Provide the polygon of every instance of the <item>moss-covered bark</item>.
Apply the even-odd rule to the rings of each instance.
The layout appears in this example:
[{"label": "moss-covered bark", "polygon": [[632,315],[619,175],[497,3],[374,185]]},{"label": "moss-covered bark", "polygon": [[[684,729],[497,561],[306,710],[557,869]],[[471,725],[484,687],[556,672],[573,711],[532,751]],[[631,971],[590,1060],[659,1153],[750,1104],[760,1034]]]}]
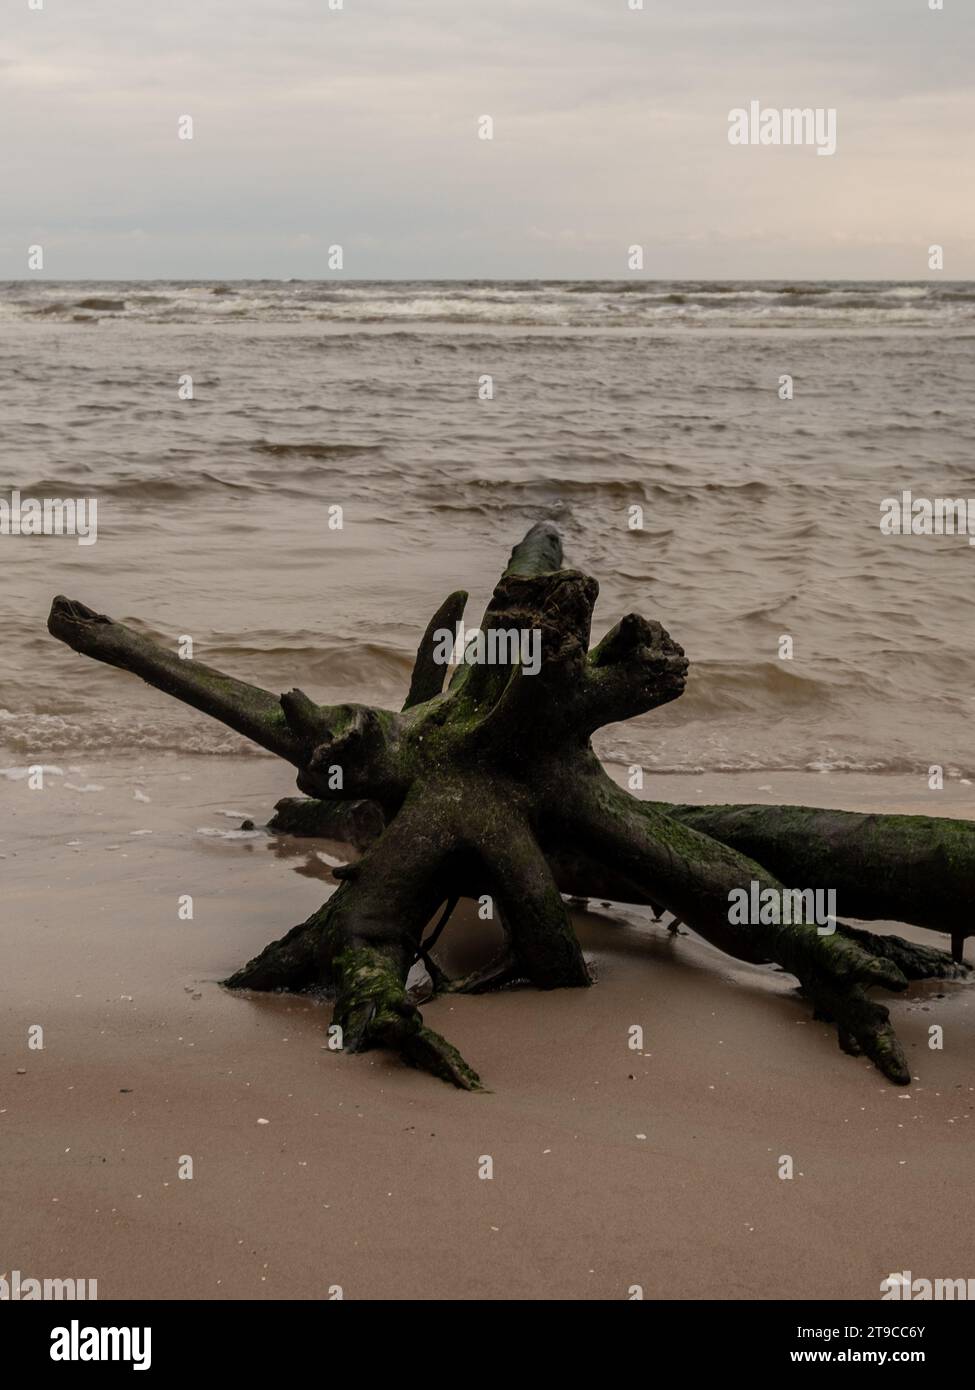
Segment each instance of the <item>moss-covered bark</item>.
[{"label": "moss-covered bark", "polygon": [[[662,906],[723,949],[751,961],[774,961],[795,975],[820,1016],[834,1020],[844,1049],[867,1054],[892,1081],[905,1083],[910,1074],[884,1007],[865,994],[870,987],[904,990],[909,979],[958,973],[946,955],[856,930],[732,913],[732,897],[753,887],[778,896],[789,886],[838,890],[843,911],[859,917],[898,915],[883,909],[903,900],[939,927],[970,886],[974,827],[956,831],[918,818],[853,818],[843,827],[836,813],[787,808],[779,822],[766,807],[677,808],[634,800],[606,775],[591,749],[590,736],[599,727],[652,709],[682,694],[688,665],[683,651],[658,623],[629,614],[590,651],[590,625],[598,587],[592,578],[563,566],[559,533],[542,522],[515,548],[481,622],[481,634],[447,684],[440,635],[461,620],[466,594],[451,594],[421,638],[409,694],[400,712],[359,705],[319,706],[297,689],[278,697],[188,661],[78,603],[56,598],[49,623],[52,633],[79,651],[124,668],[245,734],[298,766],[298,786],[311,800],[288,799],[277,806],[276,827],[298,833],[326,833],[367,847],[363,858],[341,871],[342,885],[324,907],[228,979],[230,988],[328,991],[347,1051],[379,1046],[397,1050],[406,1061],[471,1090],[481,1083],[454,1048],[426,1027],[405,985],[416,959],[428,961],[436,989],[478,989],[522,978],[543,989],[588,986],[591,978],[560,894],[587,893]],[[505,932],[505,954],[487,970],[459,983],[444,980],[420,938],[439,906],[463,894],[491,894]],[[892,843],[899,858],[885,892],[868,906],[865,876],[887,868]]]},{"label": "moss-covered bark", "polygon": [[975,931],[971,916],[975,892],[975,825],[968,821],[928,816],[859,813],[791,806],[740,805],[702,806],[655,804],[660,811],[756,859],[788,884],[829,884],[837,893],[839,914],[866,920],[895,920],[950,934],[958,961],[965,938]]}]

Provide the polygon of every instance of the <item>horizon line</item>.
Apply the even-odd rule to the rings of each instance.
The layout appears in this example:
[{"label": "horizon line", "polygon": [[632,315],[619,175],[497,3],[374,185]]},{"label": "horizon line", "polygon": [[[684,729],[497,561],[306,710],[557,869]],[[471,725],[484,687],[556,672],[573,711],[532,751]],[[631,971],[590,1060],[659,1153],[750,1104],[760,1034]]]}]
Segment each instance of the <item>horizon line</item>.
[{"label": "horizon line", "polygon": [[555,284],[711,283],[788,284],[896,284],[911,285],[941,283],[948,284],[975,284],[974,278],[948,278],[936,273],[923,278],[874,277],[781,276],[773,277],[731,276],[553,277],[529,276],[404,276],[388,278],[331,274],[323,277],[233,276],[176,276],[54,277],[40,273],[25,277],[16,277],[0,280],[0,285],[95,283],[202,283],[258,283],[291,284],[311,283],[408,284],[476,283]]}]

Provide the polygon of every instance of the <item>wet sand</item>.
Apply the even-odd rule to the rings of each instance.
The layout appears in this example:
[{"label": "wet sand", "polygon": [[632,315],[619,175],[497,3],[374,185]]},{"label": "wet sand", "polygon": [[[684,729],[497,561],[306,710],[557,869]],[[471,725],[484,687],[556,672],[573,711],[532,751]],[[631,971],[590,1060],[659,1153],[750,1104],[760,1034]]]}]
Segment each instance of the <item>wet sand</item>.
[{"label": "wet sand", "polygon": [[[623,1299],[638,1284],[647,1298],[877,1298],[888,1273],[909,1269],[918,1277],[971,1277],[971,1236],[960,1209],[971,1175],[975,993],[965,984],[916,985],[891,1008],[918,1080],[908,1089],[889,1086],[867,1061],[842,1055],[829,1026],[814,1022],[782,974],[734,962],[689,934],[674,938],[642,909],[592,907],[575,921],[600,978],[592,991],[516,992],[433,1003],[424,1012],[480,1072],[491,1091],[464,1095],[381,1054],[349,1058],[325,1048],[329,1007],[298,998],[229,996],[217,981],[316,907],[329,887],[327,860],[344,852],[322,842],[227,836],[245,815],[264,822],[276,798],[293,792],[287,771],[272,759],[158,756],[76,765],[66,757],[41,792],[0,777],[4,925],[0,940],[0,1146],[0,1274],[98,1279],[99,1298],[328,1298],[338,1285],[346,1298]],[[975,789],[955,781],[937,795],[919,778],[755,773],[657,778],[647,793],[671,800],[795,802],[975,816]],[[944,1051],[927,1048],[930,1024],[944,1025]],[[193,921],[178,918],[181,894],[193,895]],[[44,1050],[28,1049],[28,1029],[42,1025]],[[794,1179],[778,1178],[780,1155],[793,1156]],[[644,1028],[643,1052],[627,1046],[632,1025]],[[192,1180],[177,1176],[183,1155],[193,1158]],[[478,1178],[484,1155],[493,1159],[493,1179]],[[449,929],[463,946],[464,921]]]}]

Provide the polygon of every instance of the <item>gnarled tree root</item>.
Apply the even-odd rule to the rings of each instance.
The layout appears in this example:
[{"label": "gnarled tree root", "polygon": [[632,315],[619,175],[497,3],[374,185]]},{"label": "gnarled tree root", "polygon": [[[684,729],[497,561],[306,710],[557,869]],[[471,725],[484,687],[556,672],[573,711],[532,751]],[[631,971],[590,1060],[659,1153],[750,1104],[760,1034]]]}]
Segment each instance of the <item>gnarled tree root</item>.
[{"label": "gnarled tree root", "polygon": [[[590,625],[598,587],[592,578],[564,566],[556,528],[541,522],[515,548],[475,636],[446,685],[444,654],[467,599],[460,590],[445,599],[420,641],[409,694],[400,712],[353,704],[320,706],[298,689],[276,696],[176,654],[73,600],[54,599],[49,630],[73,649],[129,671],[230,726],[295,765],[304,799],[279,802],[273,826],[294,833],[321,833],[365,847],[364,857],[336,871],[340,886],[324,906],[228,979],[229,988],[330,993],[345,1051],[389,1048],[410,1064],[469,1090],[480,1087],[478,1076],[451,1045],[425,1025],[406,980],[415,961],[426,961],[435,991],[472,991],[524,980],[539,988],[587,987],[592,981],[561,894],[605,897],[663,908],[722,949],[745,960],[776,963],[794,975],[819,1015],[835,1023],[843,1049],[868,1056],[896,1084],[911,1079],[886,1009],[865,993],[873,987],[902,992],[910,979],[959,977],[964,971],[941,952],[841,924],[824,932],[816,924],[733,917],[728,904],[741,890],[783,895],[786,886],[837,890],[839,911],[861,919],[891,917],[958,933],[971,892],[975,826],[965,823],[769,807],[683,807],[637,801],[608,778],[592,751],[590,737],[598,727],[645,712],[682,695],[687,658],[659,623],[630,614],[590,649]],[[492,899],[505,932],[505,952],[493,965],[462,981],[446,981],[422,935],[439,907],[463,894]]]}]

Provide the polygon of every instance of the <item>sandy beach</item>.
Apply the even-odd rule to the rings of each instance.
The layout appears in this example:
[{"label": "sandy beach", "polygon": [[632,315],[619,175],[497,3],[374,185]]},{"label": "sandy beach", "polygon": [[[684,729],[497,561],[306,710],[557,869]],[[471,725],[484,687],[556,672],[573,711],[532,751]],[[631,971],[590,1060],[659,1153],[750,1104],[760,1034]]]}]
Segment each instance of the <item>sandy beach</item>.
[{"label": "sandy beach", "polygon": [[[380,1053],[353,1058],[327,1050],[328,1005],[290,996],[230,996],[218,980],[321,903],[347,850],[334,844],[237,832],[245,815],[262,825],[278,797],[293,793],[286,768],[272,759],[158,755],[59,761],[38,792],[10,770],[0,781],[5,919],[2,941],[0,1273],[97,1279],[99,1298],[260,1298],[443,1299],[627,1299],[638,1285],[647,1299],[879,1298],[879,1282],[893,1271],[960,1277],[970,1272],[970,1234],[958,1211],[971,1174],[975,994],[965,984],[920,984],[890,1004],[917,1081],[907,1090],[887,1084],[868,1061],[843,1056],[828,1025],[814,1022],[783,974],[735,962],[688,933],[675,938],[641,909],[591,906],[574,920],[599,982],[591,991],[513,991],[428,1004],[424,1015],[460,1048],[491,1090],[463,1094]],[[973,788],[953,779],[935,801],[922,778],[770,773],[656,777],[647,793],[674,801],[764,801],[975,816]],[[455,957],[479,950],[472,913],[458,914],[445,939]],[[944,1050],[928,1049],[930,1024],[944,1026]],[[179,898],[193,896],[193,920],[179,920]],[[644,1028],[643,1051],[628,1047],[631,1026]],[[794,1179],[778,1177],[780,1156],[793,1157]],[[29,1029],[40,1024],[44,1049],[28,1048]],[[478,1177],[490,1156],[493,1178]]]}]

